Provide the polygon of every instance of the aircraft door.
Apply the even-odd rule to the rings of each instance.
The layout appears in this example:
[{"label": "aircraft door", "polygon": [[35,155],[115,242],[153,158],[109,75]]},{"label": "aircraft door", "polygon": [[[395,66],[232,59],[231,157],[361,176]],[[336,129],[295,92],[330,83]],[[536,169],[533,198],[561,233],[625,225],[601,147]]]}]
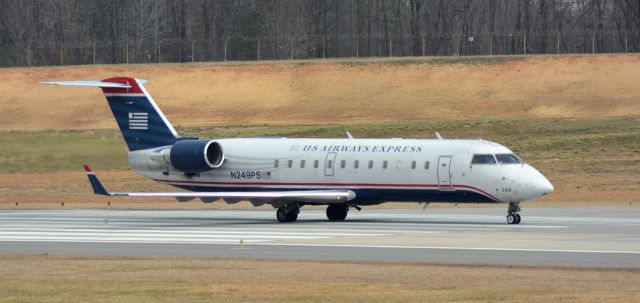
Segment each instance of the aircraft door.
[{"label": "aircraft door", "polygon": [[335,161],[337,153],[333,152],[329,153],[328,153],[326,158],[325,165],[325,176],[332,176],[334,175]]},{"label": "aircraft door", "polygon": [[451,180],[451,164],[452,156],[441,156],[439,159],[437,172],[438,176],[438,180],[439,190],[453,190],[453,186]]}]

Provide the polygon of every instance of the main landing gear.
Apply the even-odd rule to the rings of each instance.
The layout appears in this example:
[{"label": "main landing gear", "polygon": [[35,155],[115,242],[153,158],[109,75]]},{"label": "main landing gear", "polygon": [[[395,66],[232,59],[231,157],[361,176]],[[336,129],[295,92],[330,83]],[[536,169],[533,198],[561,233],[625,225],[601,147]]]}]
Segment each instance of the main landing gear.
[{"label": "main landing gear", "polygon": [[344,221],[346,218],[349,210],[349,206],[344,204],[332,204],[327,207],[326,212],[327,218],[331,221]]},{"label": "main landing gear", "polygon": [[297,219],[298,215],[300,211],[300,207],[298,205],[295,205],[291,206],[287,206],[279,208],[278,209],[276,213],[277,220],[284,223],[287,222],[295,222]]},{"label": "main landing gear", "polygon": [[519,224],[521,221],[521,217],[518,213],[521,209],[519,205],[519,202],[513,202],[509,203],[507,219],[507,223],[510,224]]},{"label": "main landing gear", "polygon": [[[295,222],[300,212],[300,203],[293,203],[288,205],[278,208],[276,212],[276,217],[278,221],[284,223]],[[350,207],[356,208],[357,210],[361,210],[360,206],[353,205],[353,206],[342,204],[332,204],[327,207],[326,212],[327,218],[331,221],[344,221],[346,218]]]}]

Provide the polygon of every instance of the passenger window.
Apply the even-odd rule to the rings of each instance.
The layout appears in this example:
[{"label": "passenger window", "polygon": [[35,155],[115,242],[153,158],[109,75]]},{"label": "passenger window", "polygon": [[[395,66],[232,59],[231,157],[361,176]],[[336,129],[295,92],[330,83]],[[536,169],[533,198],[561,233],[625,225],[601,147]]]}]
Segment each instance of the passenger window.
[{"label": "passenger window", "polygon": [[429,161],[425,161],[424,169],[427,170],[429,169],[430,163]]},{"label": "passenger window", "polygon": [[396,168],[398,169],[401,169],[402,167],[402,161],[400,160],[398,161],[397,162]]},{"label": "passenger window", "polygon": [[288,168],[292,168],[293,164],[293,160],[288,160]]},{"label": "passenger window", "polygon": [[384,161],[383,162],[382,167],[383,169],[387,169],[388,165],[388,161],[386,160]]},{"label": "passenger window", "polygon": [[300,168],[305,168],[305,163],[306,165],[305,160],[301,160],[300,163]]},{"label": "passenger window", "polygon": [[416,167],[416,161],[412,161],[411,165],[411,169],[415,169]]},{"label": "passenger window", "polygon": [[326,164],[326,168],[330,168],[328,169],[332,168],[333,164],[333,160],[328,160]]},{"label": "passenger window", "polygon": [[346,162],[345,160],[341,160],[340,167],[340,168],[344,169],[346,166]]},{"label": "passenger window", "polygon": [[314,160],[314,166],[313,164],[314,168],[318,168],[319,164],[319,160]]},{"label": "passenger window", "polygon": [[489,154],[476,154],[478,155],[474,155],[472,160],[472,164],[496,164],[496,161],[493,155]]},{"label": "passenger window", "polygon": [[371,159],[368,163],[368,168],[371,169],[372,169],[374,165],[374,161],[372,160]]},{"label": "passenger window", "polygon": [[355,160],[354,163],[354,169],[358,169],[359,165],[359,161],[357,160]]},{"label": "passenger window", "polygon": [[279,160],[277,159],[275,160],[274,161],[274,168],[278,168],[279,164]]}]

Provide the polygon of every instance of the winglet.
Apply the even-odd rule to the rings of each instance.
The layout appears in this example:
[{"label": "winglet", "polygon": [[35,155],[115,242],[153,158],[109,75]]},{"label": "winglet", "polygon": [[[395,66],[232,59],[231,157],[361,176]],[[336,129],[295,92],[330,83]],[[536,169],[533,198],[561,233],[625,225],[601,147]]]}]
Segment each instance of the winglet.
[{"label": "winglet", "polygon": [[94,173],[88,165],[83,165],[83,166],[88,178],[94,192],[95,193],[93,194],[110,196],[111,195],[103,186],[99,180],[95,175]]}]

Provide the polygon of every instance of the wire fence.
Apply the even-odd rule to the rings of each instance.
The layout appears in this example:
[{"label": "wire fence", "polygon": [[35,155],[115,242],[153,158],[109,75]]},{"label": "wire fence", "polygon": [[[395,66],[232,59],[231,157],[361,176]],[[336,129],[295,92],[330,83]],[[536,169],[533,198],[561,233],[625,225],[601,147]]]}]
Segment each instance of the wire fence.
[{"label": "wire fence", "polygon": [[0,66],[39,66],[93,64],[193,62],[216,61],[283,60],[320,58],[406,56],[466,56],[534,54],[593,53],[617,53],[638,52],[640,48],[640,34],[612,32],[607,34],[561,35],[492,34],[469,36],[434,36],[395,38],[333,38],[328,37],[281,39],[230,37],[223,39],[197,40],[184,39],[140,40],[119,40],[88,43],[71,43],[59,44],[43,41],[39,41],[17,46],[0,46]]}]

